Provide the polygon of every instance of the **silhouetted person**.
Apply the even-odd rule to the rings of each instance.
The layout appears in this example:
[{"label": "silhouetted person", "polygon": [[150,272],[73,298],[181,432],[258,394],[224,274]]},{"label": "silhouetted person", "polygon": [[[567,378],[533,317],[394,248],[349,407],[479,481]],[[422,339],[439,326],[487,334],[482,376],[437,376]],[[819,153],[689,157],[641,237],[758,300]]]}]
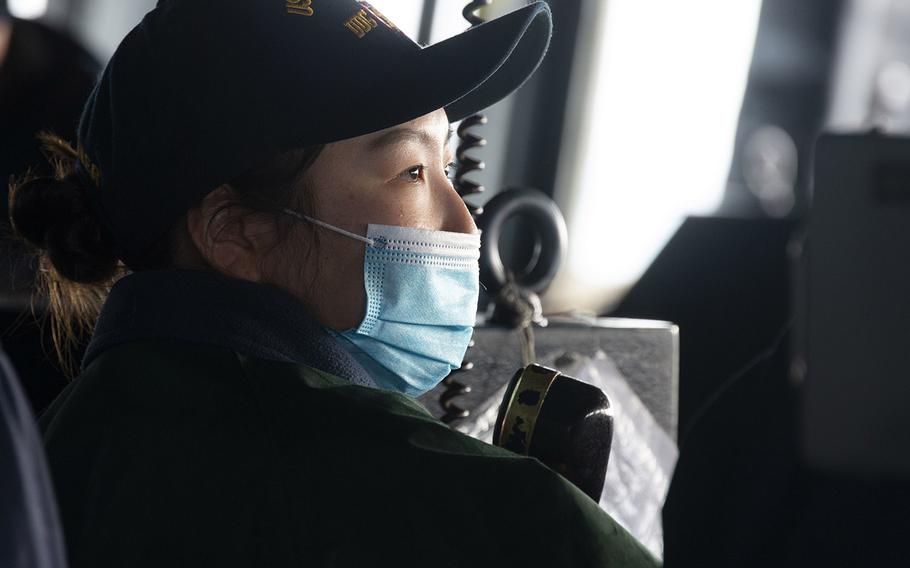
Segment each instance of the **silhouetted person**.
[{"label": "silhouetted person", "polygon": [[[0,6],[0,150],[0,177],[3,181],[3,195],[0,201],[0,209],[4,236],[9,235],[8,224],[7,187],[10,176],[19,175],[31,168],[41,168],[44,162],[36,135],[40,131],[50,131],[65,137],[73,136],[83,107],[99,72],[99,65],[89,53],[68,36],[39,23],[5,16]],[[9,278],[10,245],[4,244],[3,269],[0,273],[0,292],[27,295],[31,280],[26,269],[17,265],[14,278]]]},{"label": "silhouetted person", "polygon": [[83,107],[101,67],[89,53],[68,36],[36,22],[12,18],[5,12],[4,3],[0,0],[0,178],[2,190],[0,197],[0,337],[15,367],[24,378],[23,386],[35,412],[42,410],[64,386],[63,374],[46,356],[52,349],[41,338],[50,336],[49,330],[41,331],[32,317],[28,304],[35,267],[27,260],[22,247],[9,239],[7,194],[10,177],[21,175],[28,170],[46,174],[46,167],[36,135],[42,131],[51,131],[63,136],[73,136]]}]

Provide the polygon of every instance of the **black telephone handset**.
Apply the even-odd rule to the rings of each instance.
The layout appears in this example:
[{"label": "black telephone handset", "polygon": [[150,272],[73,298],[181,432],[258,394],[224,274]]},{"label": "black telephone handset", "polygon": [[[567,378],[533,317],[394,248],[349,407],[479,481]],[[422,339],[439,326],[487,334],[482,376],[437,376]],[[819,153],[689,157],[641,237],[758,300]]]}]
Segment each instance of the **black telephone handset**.
[{"label": "black telephone handset", "polygon": [[[483,208],[466,203],[484,236],[480,262],[480,277],[493,308],[489,323],[518,330],[522,339],[522,358],[526,366],[515,373],[506,390],[494,429],[494,444],[520,454],[534,457],[569,480],[596,502],[600,500],[612,443],[613,421],[609,400],[602,390],[535,363],[533,325],[546,325],[537,295],[551,283],[566,254],[567,232],[563,216],[552,199],[537,190],[511,189],[495,195]],[[470,150],[485,145],[486,141],[471,130],[486,123],[486,117],[478,114],[465,119],[459,124],[456,172],[454,186],[462,198],[484,192],[483,186],[464,177],[469,173],[483,169],[483,161],[467,154]],[[500,252],[499,240],[507,221],[522,216],[534,238],[530,262],[519,271],[505,268]],[[458,405],[458,398],[470,392],[470,387],[458,380],[458,374],[472,370],[472,362],[466,362],[442,382],[446,389],[440,399],[444,423],[466,418],[470,412]],[[483,23],[478,10],[490,4],[492,0],[472,0],[463,10],[463,17],[473,26]]]},{"label": "black telephone handset", "polygon": [[609,399],[600,389],[564,375],[558,371],[534,364],[519,370],[508,385],[495,425],[493,439],[494,444],[520,454],[534,457],[570,481],[596,502],[600,500],[607,469],[613,434],[613,417]]}]

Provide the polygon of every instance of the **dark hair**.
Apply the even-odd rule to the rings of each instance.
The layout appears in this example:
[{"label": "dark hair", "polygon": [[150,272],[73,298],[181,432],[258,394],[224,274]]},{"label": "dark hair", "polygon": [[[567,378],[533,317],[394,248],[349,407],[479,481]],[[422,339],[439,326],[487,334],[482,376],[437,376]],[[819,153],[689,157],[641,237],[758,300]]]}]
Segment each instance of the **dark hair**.
[{"label": "dark hair", "polygon": [[[112,285],[122,276],[130,271],[157,270],[176,267],[180,248],[190,241],[183,216],[173,226],[166,239],[139,257],[119,258],[113,238],[96,216],[90,205],[87,184],[92,183],[90,177],[78,174],[79,152],[71,144],[53,134],[43,133],[38,136],[53,172],[51,176],[41,177],[28,174],[10,183],[9,200],[10,219],[15,236],[26,242],[37,260],[36,298],[46,297],[55,351],[65,372],[71,375],[76,374],[71,352],[91,331],[101,307]],[[313,146],[286,152],[230,181],[234,198],[226,207],[237,208],[242,214],[265,215],[273,218],[280,242],[286,239],[295,222],[281,211],[286,207],[309,215],[315,206],[310,192],[300,191],[303,175],[317,158],[324,146]]]}]

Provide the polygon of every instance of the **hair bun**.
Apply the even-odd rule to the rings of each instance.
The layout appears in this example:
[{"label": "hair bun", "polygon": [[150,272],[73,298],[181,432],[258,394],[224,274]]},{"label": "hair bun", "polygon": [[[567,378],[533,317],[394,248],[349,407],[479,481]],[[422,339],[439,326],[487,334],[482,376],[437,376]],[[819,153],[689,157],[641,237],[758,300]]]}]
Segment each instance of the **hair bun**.
[{"label": "hair bun", "polygon": [[112,241],[97,219],[93,215],[87,201],[88,195],[74,175],[61,179],[42,177],[32,179],[13,189],[10,195],[10,218],[15,232],[31,244],[46,251],[51,264],[65,278],[74,282],[93,283],[112,277],[117,270],[117,259]]}]

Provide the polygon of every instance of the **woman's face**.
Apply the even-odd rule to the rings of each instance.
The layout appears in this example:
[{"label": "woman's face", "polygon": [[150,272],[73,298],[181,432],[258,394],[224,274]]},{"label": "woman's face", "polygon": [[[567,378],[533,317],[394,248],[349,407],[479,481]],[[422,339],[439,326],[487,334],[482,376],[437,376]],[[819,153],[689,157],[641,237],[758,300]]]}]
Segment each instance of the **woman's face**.
[{"label": "woman's face", "polygon": [[[453,157],[449,143],[450,129],[446,113],[440,109],[412,121],[375,133],[327,145],[305,175],[304,185],[314,198],[315,208],[311,216],[356,234],[366,235],[368,224],[392,225],[473,234],[477,229],[464,203],[453,187],[446,171]],[[311,254],[295,258],[286,251],[306,249],[307,243],[282,248],[283,253],[275,254],[269,272],[264,278],[288,289],[298,296],[321,323],[339,331],[357,327],[363,317],[366,300],[363,269],[365,248],[363,243],[327,230],[319,230],[319,244]],[[308,231],[294,231],[292,238],[307,238]]]}]

